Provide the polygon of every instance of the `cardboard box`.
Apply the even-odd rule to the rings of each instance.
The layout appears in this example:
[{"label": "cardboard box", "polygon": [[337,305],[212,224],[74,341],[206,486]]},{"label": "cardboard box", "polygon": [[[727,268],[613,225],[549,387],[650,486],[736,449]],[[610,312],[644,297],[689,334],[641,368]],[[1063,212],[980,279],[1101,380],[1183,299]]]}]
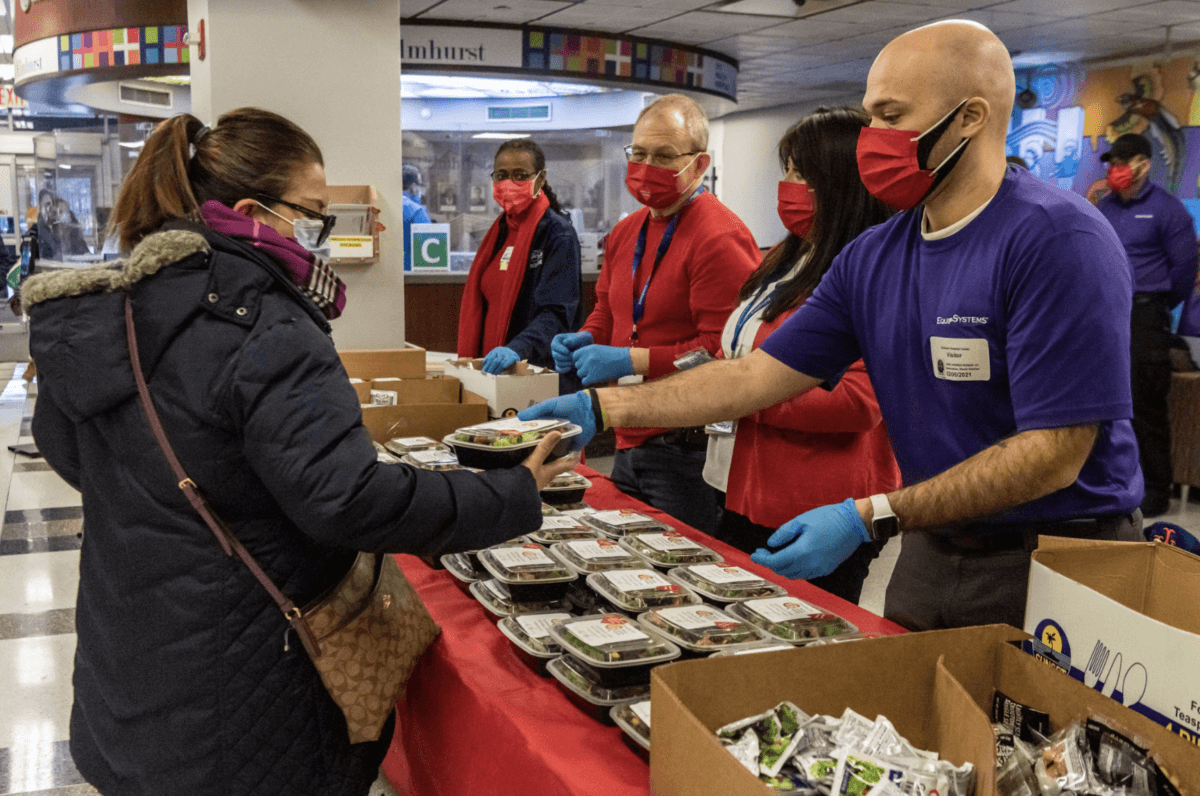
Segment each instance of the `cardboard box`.
[{"label": "cardboard box", "polygon": [[363,406],[363,423],[374,440],[381,443],[396,437],[426,436],[439,440],[461,427],[486,422],[488,414],[487,404],[483,398],[464,389],[458,380],[450,377],[440,377],[431,379],[406,379],[388,384],[387,389],[395,389],[399,402],[394,406]]},{"label": "cardboard box", "polygon": [[[995,743],[989,717],[947,671],[985,667],[993,657],[996,644],[1026,637],[1017,628],[995,626],[905,635],[753,655],[698,660],[659,666],[652,673],[651,792],[657,796],[691,796],[698,793],[763,796],[772,792],[725,750],[713,732],[722,725],[768,709],[786,699],[810,713],[840,715],[847,706],[867,717],[886,716],[907,739],[918,747],[933,750],[956,764],[970,761],[977,767],[977,796],[990,796],[995,790]],[[953,669],[938,667],[939,658]]]},{"label": "cardboard box", "polygon": [[[995,644],[990,661],[964,666],[962,660],[944,665],[948,672],[984,711],[989,710],[994,692],[999,690],[1012,699],[1049,714],[1052,729],[1058,730],[1081,718],[1098,715],[1116,722],[1123,733],[1139,737],[1150,744],[1150,752],[1173,778],[1183,794],[1200,795],[1200,750],[1188,740],[1168,730],[1146,717],[1114,703],[1100,693],[1023,652],[1014,643]],[[984,795],[977,789],[977,796]]]},{"label": "cardboard box", "polygon": [[487,374],[482,371],[483,358],[448,360],[444,366],[444,373],[459,379],[466,389],[486,399],[492,419],[515,415],[519,411],[542,401],[557,397],[559,393],[559,376],[555,371],[530,365],[525,361],[519,362],[504,373],[499,375]]},{"label": "cardboard box", "polygon": [[[341,205],[347,223],[336,224],[329,237],[330,251],[330,263],[334,265],[355,264],[369,264],[378,262],[380,254],[379,241],[379,202],[376,190],[370,185],[327,186],[330,206]],[[355,221],[359,222],[356,229],[349,228],[352,215]],[[333,214],[337,214],[335,207]]]},{"label": "cardboard box", "polygon": [[339,356],[347,373],[348,377],[361,379],[368,382],[378,378],[392,377],[406,379],[422,379],[426,378],[425,349],[411,345],[398,349],[347,350],[339,352]]},{"label": "cardboard box", "polygon": [[1024,627],[1040,643],[1033,652],[1090,687],[1200,745],[1200,558],[1162,543],[1127,543],[1042,537],[1032,559]]}]

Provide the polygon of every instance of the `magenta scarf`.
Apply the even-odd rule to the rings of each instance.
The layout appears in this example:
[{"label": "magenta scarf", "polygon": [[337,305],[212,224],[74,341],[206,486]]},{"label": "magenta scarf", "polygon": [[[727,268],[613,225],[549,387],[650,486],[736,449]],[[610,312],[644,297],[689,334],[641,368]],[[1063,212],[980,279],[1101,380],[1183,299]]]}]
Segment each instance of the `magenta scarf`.
[{"label": "magenta scarf", "polygon": [[229,208],[217,201],[211,200],[202,205],[201,214],[204,223],[214,232],[244,241],[267,254],[285,267],[295,285],[310,298],[329,320],[341,316],[346,304],[346,286],[336,275],[330,266],[322,262],[293,239],[285,237],[269,226]]}]

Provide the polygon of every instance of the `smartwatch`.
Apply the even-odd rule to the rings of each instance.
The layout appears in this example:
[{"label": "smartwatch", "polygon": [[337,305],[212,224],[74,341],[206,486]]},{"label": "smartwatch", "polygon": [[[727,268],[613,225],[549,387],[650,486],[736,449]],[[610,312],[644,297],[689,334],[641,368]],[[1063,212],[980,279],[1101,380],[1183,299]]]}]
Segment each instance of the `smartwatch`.
[{"label": "smartwatch", "polygon": [[873,517],[869,531],[869,535],[872,541],[883,541],[899,535],[899,520],[893,511],[885,494],[877,494],[870,497],[873,513]]}]

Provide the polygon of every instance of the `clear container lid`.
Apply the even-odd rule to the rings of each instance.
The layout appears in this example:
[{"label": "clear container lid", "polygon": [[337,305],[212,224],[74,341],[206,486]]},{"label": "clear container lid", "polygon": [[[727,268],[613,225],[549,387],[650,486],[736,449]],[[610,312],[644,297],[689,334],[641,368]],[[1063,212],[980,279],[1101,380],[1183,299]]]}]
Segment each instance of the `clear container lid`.
[{"label": "clear container lid", "polygon": [[586,574],[617,569],[641,569],[645,567],[645,561],[635,554],[621,547],[613,540],[606,538],[564,541],[551,546],[551,554],[556,556],[577,572]]},{"label": "clear container lid", "polygon": [[603,707],[610,707],[620,702],[632,699],[649,697],[650,688],[648,684],[623,685],[612,687],[604,686],[597,682],[576,659],[569,655],[563,655],[547,661],[547,672],[572,692],[590,704]]},{"label": "clear container lid", "polygon": [[444,448],[418,451],[405,454],[400,458],[402,462],[422,469],[440,471],[461,469],[457,457],[454,452]]},{"label": "clear container lid", "polygon": [[563,652],[558,643],[550,637],[549,627],[554,621],[571,619],[571,614],[559,611],[529,613],[506,617],[497,624],[501,632],[515,644],[529,654],[541,658],[555,657]]},{"label": "clear container lid", "polygon": [[775,640],[769,640],[763,639],[738,648],[721,650],[713,653],[708,657],[727,657],[794,649],[794,645]]},{"label": "clear container lid", "polygon": [[819,639],[857,634],[857,628],[844,619],[792,596],[783,596],[763,599],[753,599],[732,606],[730,612],[754,625],[773,637],[793,643],[805,643]]},{"label": "clear container lid", "polygon": [[702,564],[677,567],[669,571],[670,575],[674,576],[703,596],[715,600],[726,602],[783,595],[787,595],[785,589],[740,567],[722,565]]},{"label": "clear container lid", "polygon": [[702,603],[697,605],[654,609],[640,615],[637,621],[652,632],[663,635],[685,649],[696,652],[711,652],[721,648],[732,649],[762,640],[762,636],[751,624],[730,615],[716,607]]},{"label": "clear container lid", "polygon": [[559,515],[544,517],[541,527],[538,531],[529,534],[530,538],[537,542],[547,544],[576,539],[595,539],[599,535],[594,529],[571,517]]},{"label": "clear container lid", "polygon": [[587,478],[573,471],[562,473],[554,477],[551,482],[543,491],[559,491],[591,488],[592,484]]},{"label": "clear container lid", "polygon": [[421,451],[446,448],[442,443],[429,437],[419,436],[417,437],[399,437],[388,440],[383,446],[392,452],[401,455]]},{"label": "clear container lid", "polygon": [[543,611],[568,611],[569,603],[565,598],[550,601],[514,602],[505,584],[493,579],[471,582],[469,589],[472,595],[493,614],[500,617]]},{"label": "clear container lid", "polygon": [[610,715],[613,720],[628,736],[645,749],[650,749],[651,705],[650,699],[635,699],[615,705],[611,710]]},{"label": "clear container lid", "polygon": [[554,516],[561,514],[558,508],[545,503],[542,503],[541,509],[543,517]]},{"label": "clear container lid", "polygon": [[583,521],[606,534],[615,538],[631,533],[654,532],[663,532],[673,530],[671,527],[639,512],[629,509],[620,509],[594,512],[583,517]]},{"label": "clear container lid", "polygon": [[587,575],[587,584],[619,608],[633,612],[641,612],[653,608],[695,604],[701,602],[700,597],[669,575],[662,575],[650,569],[634,569],[606,571]]},{"label": "clear container lid", "polygon": [[497,580],[506,584],[560,583],[577,579],[578,575],[557,559],[549,555],[547,549],[542,545],[535,542],[516,543],[507,543],[482,550],[479,554],[480,564]]},{"label": "clear container lid", "polygon": [[481,447],[485,449],[494,448],[511,447],[537,441],[552,430],[563,429],[569,423],[561,419],[547,419],[524,421],[511,417],[459,429],[451,436],[456,444],[464,443],[470,446]]},{"label": "clear container lid", "polygon": [[597,668],[620,668],[657,664],[678,658],[681,653],[680,648],[668,640],[646,633],[633,619],[617,613],[587,615],[552,624],[550,630],[551,637],[568,653]]},{"label": "clear container lid", "polygon": [[577,504],[568,504],[557,507],[558,513],[582,521],[584,517],[596,513],[596,510],[585,503],[579,503]]},{"label": "clear container lid", "polygon": [[385,464],[397,464],[401,463],[401,459],[387,451],[377,451],[377,462]]},{"label": "clear container lid", "polygon": [[453,576],[461,581],[468,582],[474,582],[482,577],[486,577],[486,573],[480,573],[473,566],[470,558],[462,553],[455,553],[441,556],[440,560],[443,566]]},{"label": "clear container lid", "polygon": [[625,536],[620,541],[621,545],[659,566],[676,566],[689,564],[720,563],[724,558],[711,549],[682,535],[677,531],[668,531],[661,533],[638,533]]}]

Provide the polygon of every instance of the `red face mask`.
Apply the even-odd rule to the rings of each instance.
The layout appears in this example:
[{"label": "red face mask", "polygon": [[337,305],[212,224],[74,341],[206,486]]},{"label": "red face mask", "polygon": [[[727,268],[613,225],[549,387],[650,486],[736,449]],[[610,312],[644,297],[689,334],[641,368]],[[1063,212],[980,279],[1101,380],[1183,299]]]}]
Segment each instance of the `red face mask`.
[{"label": "red face mask", "polygon": [[813,195],[807,184],[779,181],[777,193],[778,197],[777,212],[785,227],[792,233],[802,238],[807,236],[811,229],[814,217],[814,208]]},{"label": "red face mask", "polygon": [[940,121],[923,133],[895,129],[866,127],[860,133],[856,151],[861,180],[871,194],[885,203],[897,209],[906,210],[916,206],[948,175],[963,153],[970,139],[964,139],[942,163],[929,171],[924,165],[932,150],[967,100],[963,100]]},{"label": "red face mask", "polygon": [[1134,179],[1132,167],[1126,164],[1109,166],[1106,176],[1106,182],[1109,188],[1115,192],[1119,192],[1127,190],[1132,186]]},{"label": "red face mask", "polygon": [[536,197],[533,188],[536,180],[536,176],[527,182],[515,182],[511,180],[504,180],[493,183],[493,198],[503,209],[507,215],[512,216],[520,215],[532,204]]},{"label": "red face mask", "polygon": [[639,203],[656,210],[664,210],[678,202],[683,196],[686,186],[681,189],[678,185],[677,177],[689,168],[699,154],[679,172],[647,163],[628,162],[625,183],[628,190]]}]

